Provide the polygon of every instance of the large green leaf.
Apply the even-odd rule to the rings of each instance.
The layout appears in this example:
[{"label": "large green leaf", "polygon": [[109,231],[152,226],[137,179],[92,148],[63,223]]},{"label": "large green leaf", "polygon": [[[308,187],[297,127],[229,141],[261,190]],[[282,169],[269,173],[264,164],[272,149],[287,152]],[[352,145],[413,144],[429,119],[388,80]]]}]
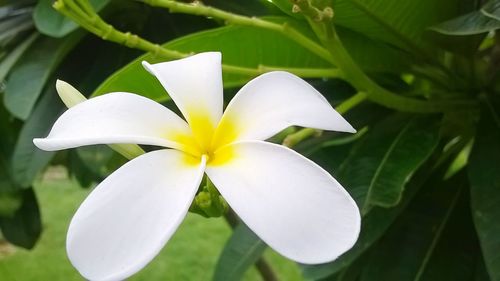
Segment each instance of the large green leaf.
[{"label": "large green leaf", "polygon": [[492,106],[484,109],[473,148],[469,157],[469,177],[471,185],[471,197],[472,211],[475,225],[480,241],[486,266],[492,280],[500,280],[500,174],[498,166],[500,159],[500,112],[497,107]]},{"label": "large green leaf", "polygon": [[431,27],[431,29],[442,34],[459,36],[480,34],[489,32],[500,28],[500,20],[495,19],[484,15],[484,14],[479,11],[475,11],[465,15],[455,18]]},{"label": "large green leaf", "polygon": [[423,189],[375,248],[371,252],[370,260],[365,268],[361,277],[361,281],[384,280],[390,281],[447,280],[471,280],[474,276],[479,246],[472,227],[472,221],[468,207],[467,185],[464,172],[445,183],[437,181]]},{"label": "large green leaf", "polygon": [[10,217],[0,217],[0,228],[4,237],[10,242],[14,244],[27,249],[31,249],[35,244],[41,233],[41,220],[38,205],[34,191],[30,188],[22,191],[23,202],[19,209]]},{"label": "large green leaf", "polygon": [[240,223],[234,230],[232,235],[226,244],[220,256],[215,269],[213,279],[215,281],[233,280],[236,281],[241,279],[250,266],[251,266],[259,259],[266,248],[266,244],[244,224]]},{"label": "large green leaf", "polygon": [[[40,0],[37,4],[34,11],[33,16],[34,21],[37,28],[41,33],[54,37],[62,37],[68,34],[73,31],[79,27],[76,23],[59,13],[52,7],[54,1],[50,0]],[[97,12],[99,11],[107,5],[111,0],[90,0],[90,2]]]},{"label": "large green leaf", "polygon": [[48,79],[52,73],[66,55],[82,37],[83,33],[74,33],[69,37],[61,39],[56,39],[45,37],[38,38],[18,61],[10,72],[6,85],[4,100],[5,105],[10,112],[15,116],[21,119],[25,120],[30,114]]},{"label": "large green leaf", "polygon": [[[235,26],[229,26],[192,34],[169,42],[162,46],[187,53],[209,51],[220,51],[223,55],[223,62],[227,64],[256,68],[261,64],[282,67],[328,67],[328,64],[293,41],[274,32],[249,27]],[[93,95],[99,95],[110,92],[119,91],[132,92],[146,96],[158,101],[163,101],[168,99],[163,89],[153,76],[143,69],[141,64],[143,60],[153,63],[164,61],[162,58],[149,53],[140,57],[118,71],[110,77],[95,91]],[[224,87],[240,86],[250,79],[250,76],[224,73]]]},{"label": "large green leaf", "polygon": [[358,144],[349,157],[342,165],[336,175],[339,180],[350,192],[364,213],[368,212],[372,206],[392,207],[398,204],[401,199],[406,182],[424,161],[431,154],[438,142],[439,128],[433,117],[423,117],[407,115],[393,115],[371,129],[363,140]]},{"label": "large green leaf", "polygon": [[440,1],[430,0],[409,0],[405,1],[393,0],[381,0],[377,1],[367,0],[336,0],[333,6],[335,13],[334,21],[338,24],[349,28],[370,37],[384,41],[403,48],[419,55],[428,45],[423,38],[424,33],[427,27],[447,19],[456,15],[458,6],[455,0],[444,0]]},{"label": "large green leaf", "polygon": [[47,135],[49,130],[58,116],[59,116],[64,106],[60,100],[53,86],[48,86],[45,91],[40,101],[36,106],[31,116],[24,124],[18,138],[12,157],[12,171],[14,179],[20,186],[27,187],[31,185],[35,177],[50,161],[55,153],[40,150],[33,145],[33,139],[39,137],[43,137]]},{"label": "large green leaf", "polygon": [[[223,63],[246,67],[257,68],[262,65],[285,68],[289,67],[308,68],[318,68],[329,67],[329,64],[293,41],[276,32],[249,27],[239,26],[228,26],[192,34],[175,40],[162,45],[167,48],[188,53],[194,53],[206,51],[221,51],[223,55]],[[140,57],[118,71],[110,77],[95,91],[93,96],[115,91],[127,91],[143,95],[159,101],[163,101],[168,99],[163,89],[153,76],[145,71],[140,62],[145,60],[151,63],[159,62],[165,60],[150,53]],[[342,29],[338,31],[345,37],[345,45],[349,48],[354,59],[368,71],[386,71],[405,68],[410,59],[403,53],[380,42],[377,42],[350,30]],[[242,85],[253,77],[246,75],[238,75],[225,72],[223,78],[225,87],[233,87]],[[304,28],[302,24],[291,21],[298,28],[307,34],[308,30]],[[273,17],[272,21],[281,22],[288,19]]]}]

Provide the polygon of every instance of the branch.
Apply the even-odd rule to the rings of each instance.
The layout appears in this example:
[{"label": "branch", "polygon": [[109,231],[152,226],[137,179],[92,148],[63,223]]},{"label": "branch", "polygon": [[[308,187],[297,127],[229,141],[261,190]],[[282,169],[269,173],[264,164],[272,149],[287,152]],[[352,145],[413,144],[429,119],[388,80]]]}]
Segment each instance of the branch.
[{"label": "branch", "polygon": [[177,12],[187,14],[198,15],[220,19],[225,21],[226,24],[230,24],[255,27],[269,30],[277,32],[291,39],[320,57],[333,64],[333,59],[329,51],[313,40],[312,40],[286,23],[281,24],[253,17],[249,17],[235,14],[208,6],[206,6],[200,2],[196,1],[191,3],[185,3],[169,0],[141,0],[144,2],[152,6],[166,8],[173,13]]},{"label": "branch", "polygon": [[[144,39],[135,34],[128,32],[124,32],[117,30],[111,25],[105,22],[92,8],[87,0],[58,0],[53,4],[54,8],[62,14],[71,19],[90,32],[105,40],[124,45],[128,47],[142,50],[166,59],[178,59],[186,57],[194,53],[185,53],[174,50],[168,49]],[[341,77],[340,70],[333,68],[295,68],[279,67],[260,65],[256,68],[245,67],[225,64],[222,64],[222,69],[227,73],[239,74],[251,77],[259,75],[269,71],[281,70],[290,72],[298,76],[305,78],[334,78]]]}]

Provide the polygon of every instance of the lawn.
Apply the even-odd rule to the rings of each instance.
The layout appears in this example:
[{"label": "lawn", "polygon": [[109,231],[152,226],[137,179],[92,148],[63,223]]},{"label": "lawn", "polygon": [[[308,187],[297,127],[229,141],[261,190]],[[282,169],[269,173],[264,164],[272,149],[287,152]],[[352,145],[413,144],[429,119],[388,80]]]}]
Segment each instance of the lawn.
[{"label": "lawn", "polygon": [[[64,246],[67,227],[74,212],[90,191],[79,187],[75,182],[64,178],[46,179],[37,183],[35,188],[41,208],[44,231],[36,247],[31,251],[3,246],[3,252],[11,252],[7,254],[0,254],[0,280],[4,281],[75,280],[83,280],[67,260]],[[128,280],[210,280],[219,254],[230,234],[230,230],[223,219],[206,219],[194,214],[189,214],[179,229],[168,244],[154,260],[144,269]],[[294,263],[278,255],[271,250],[267,250],[265,257],[271,262],[280,280],[302,280],[299,269]],[[256,270],[252,268],[246,275],[244,280],[261,280]]]}]

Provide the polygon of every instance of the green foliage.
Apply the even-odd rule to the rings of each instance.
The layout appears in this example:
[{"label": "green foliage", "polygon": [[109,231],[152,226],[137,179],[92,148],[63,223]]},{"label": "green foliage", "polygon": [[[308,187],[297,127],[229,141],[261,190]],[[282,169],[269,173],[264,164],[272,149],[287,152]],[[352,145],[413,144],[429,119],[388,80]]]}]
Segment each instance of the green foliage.
[{"label": "green foliage", "polygon": [[[437,185],[431,185],[424,187],[372,251],[359,280],[470,280],[474,275],[477,253],[477,240],[473,232],[467,196],[463,194],[462,188],[467,184],[462,173],[453,179],[444,183],[436,181]],[[410,221],[415,223],[409,224]]]},{"label": "green foliage", "polygon": [[393,207],[400,202],[405,185],[408,180],[433,151],[438,141],[439,128],[432,118],[423,118],[416,116],[394,115],[380,122],[351,150],[351,154],[343,163],[335,175],[344,183],[360,207],[363,213],[367,213],[372,206]]},{"label": "green foliage", "polygon": [[12,175],[17,184],[21,186],[29,186],[34,180],[37,175],[50,161],[55,152],[49,152],[33,149],[33,138],[46,134],[63,109],[63,105],[60,101],[55,91],[52,87],[48,87],[38,104],[29,118],[23,125],[22,129],[20,130],[18,140],[14,148],[12,156]]},{"label": "green foliage", "polygon": [[498,250],[500,247],[500,226],[497,221],[500,215],[500,175],[497,164],[500,157],[500,124],[498,103],[494,104],[492,103],[490,108],[485,108],[480,122],[476,139],[470,156],[469,177],[471,184],[471,201],[475,226],[477,230],[488,271],[493,280],[500,279],[500,253]]},{"label": "green foliage", "polygon": [[339,25],[344,26],[372,38],[380,40],[407,50],[417,55],[422,53],[422,49],[429,49],[429,43],[422,37],[429,26],[449,18],[457,13],[454,0],[437,1],[431,0],[410,0],[402,2],[397,0],[374,1],[366,0],[337,0],[334,6],[335,15],[334,19]]},{"label": "green foliage", "polygon": [[[54,91],[53,82],[58,78],[66,79],[89,97],[119,91],[134,92],[167,104],[169,98],[155,78],[143,69],[141,61],[153,63],[182,57],[202,51],[222,51],[224,87],[233,95],[234,90],[259,74],[272,70],[290,71],[310,80],[359,132],[352,136],[293,128],[279,135],[281,140],[291,133],[304,132],[294,149],[313,159],[334,175],[357,201],[363,215],[360,237],[352,249],[331,263],[301,267],[306,280],[366,281],[377,280],[500,280],[500,177],[496,163],[500,160],[500,67],[500,0],[491,0],[478,7],[476,1],[436,0],[340,0],[206,1],[190,4],[179,1],[145,1],[159,7],[128,1],[89,1],[97,11],[106,7],[100,17],[83,4],[85,0],[72,0],[78,5],[58,7],[64,17],[51,8],[51,1],[0,2],[0,76],[3,105],[0,110],[0,230],[9,242],[27,248],[32,248],[40,233],[40,215],[31,186],[48,164],[63,164],[82,187],[93,186],[126,161],[107,147],[82,148],[57,154],[38,151],[32,144],[33,137],[43,137],[63,108]],[[213,280],[240,280],[264,252],[265,244],[241,223],[233,232],[221,253],[215,269]],[[206,187],[199,190],[197,200],[219,198],[217,192]],[[357,93],[367,99],[356,104],[343,103]],[[70,18],[100,38],[86,36]],[[206,210],[190,210],[209,217],[212,204]],[[135,40],[128,32],[137,33],[140,39]],[[131,52],[126,46],[141,50]],[[101,39],[124,45],[114,45]]]}]

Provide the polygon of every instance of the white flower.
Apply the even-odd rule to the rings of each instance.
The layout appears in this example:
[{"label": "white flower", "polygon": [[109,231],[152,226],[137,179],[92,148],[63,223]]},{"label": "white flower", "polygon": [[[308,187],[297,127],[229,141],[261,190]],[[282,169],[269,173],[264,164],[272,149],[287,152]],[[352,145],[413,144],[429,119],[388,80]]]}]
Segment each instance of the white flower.
[{"label": "white flower", "polygon": [[221,53],[212,52],[195,55],[184,59],[150,65],[143,61],[144,68],[156,76],[178,107],[187,122],[165,107],[144,97],[129,93],[112,93],[87,100],[67,110],[56,122],[46,138],[33,140],[40,149],[51,151],[95,144],[137,144],[161,146],[168,148],[147,153],[132,160],[116,171],[96,187],[79,208],[72,220],[67,235],[67,253],[72,263],[84,277],[93,280],[121,280],[137,272],[156,256],[172,235],[185,216],[205,173],[241,219],[269,246],[284,256],[301,263],[311,264],[331,261],[352,247],[358,236],[360,228],[359,210],[351,197],[333,177],[313,162],[286,147],[263,141],[289,126],[294,125],[334,131],[354,132],[353,128],[334,110],[323,96],[303,80],[287,72],[270,72],[255,78],[243,87],[232,100],[223,115]]}]

